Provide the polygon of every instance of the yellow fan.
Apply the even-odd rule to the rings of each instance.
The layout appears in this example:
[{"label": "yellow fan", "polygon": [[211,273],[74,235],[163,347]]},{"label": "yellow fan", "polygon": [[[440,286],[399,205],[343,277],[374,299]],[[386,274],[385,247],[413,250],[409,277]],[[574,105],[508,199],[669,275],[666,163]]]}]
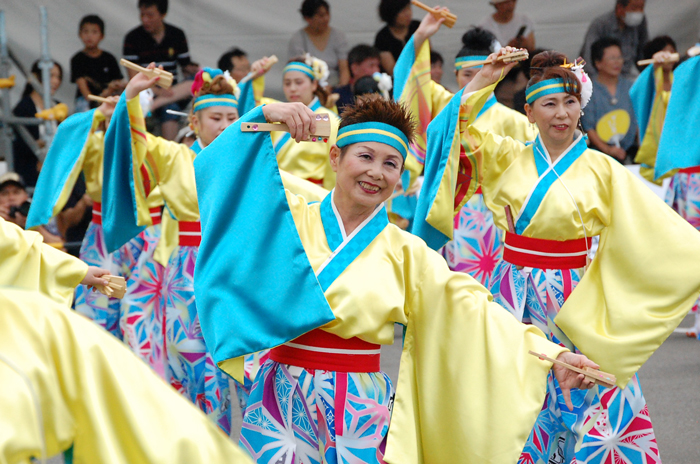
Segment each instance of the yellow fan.
[{"label": "yellow fan", "polygon": [[624,109],[617,109],[605,114],[598,122],[596,126],[596,131],[603,141],[612,145],[619,146],[620,142],[625,136],[630,127],[631,120],[629,115]]}]

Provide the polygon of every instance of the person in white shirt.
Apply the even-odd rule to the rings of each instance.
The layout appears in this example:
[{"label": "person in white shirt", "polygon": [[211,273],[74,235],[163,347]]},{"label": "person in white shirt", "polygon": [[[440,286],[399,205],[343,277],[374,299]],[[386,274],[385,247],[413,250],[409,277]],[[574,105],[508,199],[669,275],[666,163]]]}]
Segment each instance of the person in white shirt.
[{"label": "person in white shirt", "polygon": [[527,15],[515,13],[516,4],[516,0],[489,0],[489,2],[496,10],[493,14],[486,17],[477,25],[493,33],[501,44],[519,48],[525,48],[531,51],[535,49],[534,23]]}]

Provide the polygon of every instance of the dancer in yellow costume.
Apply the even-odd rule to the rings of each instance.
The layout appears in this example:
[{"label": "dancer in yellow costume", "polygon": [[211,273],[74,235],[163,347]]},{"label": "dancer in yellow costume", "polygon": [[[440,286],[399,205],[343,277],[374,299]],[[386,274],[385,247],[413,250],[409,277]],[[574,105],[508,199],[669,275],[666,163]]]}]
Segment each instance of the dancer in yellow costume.
[{"label": "dancer in yellow costume", "polygon": [[109,274],[108,270],[88,265],[76,258],[51,246],[44,244],[42,236],[37,232],[23,230],[17,226],[0,218],[0,286],[9,286],[29,290],[38,291],[57,302],[68,307],[72,304],[75,287],[81,284],[89,286],[98,285],[108,285],[108,280],[100,278],[104,275]]},{"label": "dancer in yellow costume", "polygon": [[[425,211],[418,210],[414,218],[412,232],[427,240],[428,245],[437,250],[442,247],[442,253],[452,270],[469,273],[488,288],[495,279],[495,273],[503,253],[502,234],[494,224],[492,214],[487,207],[479,189],[471,198],[467,198],[464,191],[457,190],[455,202],[461,207],[455,209],[453,230],[442,240],[434,242],[424,232]],[[443,21],[428,13],[402,53],[395,68],[396,89],[395,94],[397,99],[409,105],[418,121],[418,135],[413,152],[429,172],[440,159],[425,159],[426,136],[429,123],[442,111],[454,95],[430,78],[430,47],[429,40],[438,30]],[[499,103],[492,93],[477,118],[474,125],[483,130],[489,130],[501,136],[508,136],[523,142],[534,139],[537,132],[524,115]],[[463,47],[455,57],[455,73],[459,88],[466,86],[478,72],[481,67],[477,62],[485,60],[490,53],[501,48],[493,34],[480,28],[474,28],[467,31],[462,38]],[[468,157],[472,148],[465,142],[463,157]],[[460,181],[453,178],[456,190]],[[423,184],[426,191],[434,186]]]},{"label": "dancer in yellow costume", "polygon": [[87,320],[37,292],[0,287],[0,418],[0,462],[28,464],[55,455],[72,447],[74,462],[97,464],[165,463],[170,464],[224,463],[245,464],[251,462],[238,447],[200,412],[170,388],[122,344]]},{"label": "dancer in yellow costume", "polygon": [[[464,188],[469,196],[480,183],[486,204],[493,212],[496,225],[506,232],[504,256],[492,291],[495,300],[522,322],[540,327],[553,342],[581,352],[618,378],[614,388],[597,387],[574,395],[574,413],[563,411],[556,381],[550,377],[548,398],[522,454],[521,462],[599,462],[623,456],[645,456],[648,461],[658,462],[658,447],[636,372],[686,315],[700,294],[700,234],[670,209],[656,195],[611,157],[587,148],[585,136],[577,129],[580,113],[590,97],[590,82],[580,65],[572,66],[560,52],[543,52],[532,59],[532,75],[526,92],[528,119],[538,125],[540,133],[531,145],[479,129],[473,122],[499,80],[514,65],[487,65],[431,124],[428,137],[429,156],[447,156],[438,189],[426,201],[444,218],[443,227],[448,229],[454,205],[454,188],[450,180],[458,168],[466,172]],[[466,136],[474,150],[466,161],[458,156]],[[591,238],[601,236],[596,258],[590,263]]]},{"label": "dancer in yellow costume", "polygon": [[[335,174],[330,167],[327,154],[329,149],[335,142],[338,124],[338,118],[334,103],[331,110],[325,106],[328,102],[329,96],[324,88],[327,84],[328,72],[328,65],[321,60],[308,55],[292,58],[283,69],[283,89],[287,101],[303,103],[316,113],[328,114],[332,126],[330,138],[314,145],[295,143],[286,132],[272,132],[272,138],[280,169],[306,180],[322,186],[329,191],[335,184]],[[273,103],[277,101],[263,96],[265,84],[264,74],[254,80],[253,87],[256,103]],[[253,71],[264,69],[265,58],[253,64]]]},{"label": "dancer in yellow costume", "polygon": [[[423,241],[389,223],[384,203],[393,193],[400,176],[413,130],[411,116],[400,104],[374,97],[344,111],[337,140],[329,155],[337,177],[336,188],[321,203],[311,204],[283,188],[269,133],[241,132],[241,121],[233,125],[194,161],[204,231],[195,282],[202,328],[217,363],[233,375],[241,375],[240,355],[273,347],[254,384],[244,420],[241,444],[258,462],[451,463],[482,463],[487,455],[493,462],[512,464],[517,458],[544,399],[546,379],[550,366],[527,354],[528,348],[580,362],[594,364],[547,341],[538,328],[523,326],[491,301],[489,293],[468,274],[450,272],[441,256],[428,248]],[[294,125],[292,137],[300,141],[313,131],[316,115],[302,103],[278,103],[256,108],[242,117],[244,123],[271,121]],[[380,345],[393,343],[395,322],[407,326],[395,403],[390,379],[380,369]],[[228,210],[219,207],[223,198],[231,203]],[[237,156],[221,156],[235,149]]]}]

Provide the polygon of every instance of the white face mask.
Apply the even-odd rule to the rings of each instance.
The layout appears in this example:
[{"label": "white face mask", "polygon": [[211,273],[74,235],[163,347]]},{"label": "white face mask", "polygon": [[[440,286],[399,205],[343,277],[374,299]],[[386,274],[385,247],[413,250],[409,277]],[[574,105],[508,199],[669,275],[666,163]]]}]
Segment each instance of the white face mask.
[{"label": "white face mask", "polygon": [[629,12],[625,14],[624,23],[629,27],[634,27],[638,26],[643,22],[644,18],[644,12]]}]

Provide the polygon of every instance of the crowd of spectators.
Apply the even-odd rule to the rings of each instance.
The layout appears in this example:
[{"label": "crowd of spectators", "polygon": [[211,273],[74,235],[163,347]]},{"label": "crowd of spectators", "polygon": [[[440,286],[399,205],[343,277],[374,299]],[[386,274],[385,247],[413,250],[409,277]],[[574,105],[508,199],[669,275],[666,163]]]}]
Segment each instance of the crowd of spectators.
[{"label": "crowd of spectators", "polygon": [[[610,0],[612,9],[593,20],[586,32],[580,54],[586,61],[586,69],[592,77],[595,91],[582,119],[582,124],[592,146],[622,162],[633,161],[639,138],[637,126],[628,92],[637,73],[636,62],[660,50],[677,50],[673,40],[666,36],[649,41],[647,20],[644,14],[645,0]],[[345,34],[331,24],[331,9],[327,0],[303,0],[299,11],[306,26],[294,33],[288,43],[288,58],[309,54],[326,61],[330,72],[328,91],[338,94],[337,107],[339,112],[354,101],[355,95],[375,88],[379,71],[391,75],[401,51],[419,25],[409,0],[379,0],[378,16],[385,25],[377,32],[374,43],[349,46]],[[180,117],[166,110],[185,111],[189,104],[189,82],[200,67],[191,60],[187,38],[183,30],[165,21],[168,11],[168,0],[137,0],[140,24],[125,35],[121,56],[142,66],[153,62],[174,74],[174,86],[167,90],[155,88],[154,104],[149,119],[150,129],[168,139],[175,140],[182,125]],[[90,14],[81,19],[77,33],[84,47],[71,58],[70,81],[76,84],[75,111],[84,111],[96,105],[86,98],[91,94],[102,96],[118,95],[134,72],[128,69],[125,77],[115,56],[99,47],[105,35],[105,23],[100,17]],[[536,51],[536,23],[525,14],[516,10],[517,0],[489,0],[495,11],[478,22],[478,27],[499,43],[528,49],[532,56]],[[24,191],[35,186],[41,164],[35,153],[42,147],[41,126],[28,126],[28,130],[34,144],[17,134],[13,145],[15,173],[0,185],[0,216],[9,220],[22,217],[21,211],[12,216],[2,190],[17,187]],[[502,103],[522,111],[525,87],[529,72],[527,63],[523,63],[519,72],[513,72],[497,87],[496,96]],[[251,63],[245,51],[235,47],[222,54],[217,65],[239,81],[251,71]],[[32,116],[44,108],[43,99],[31,84],[27,86],[13,112],[16,116]],[[90,217],[80,180],[66,209],[77,208],[72,215],[82,210]],[[445,59],[434,49],[431,53],[431,78],[441,84]],[[52,96],[63,80],[63,68],[56,62],[50,74]],[[48,239],[66,239],[66,233],[72,226],[45,232]],[[41,73],[37,61],[30,69],[40,83]]]}]

